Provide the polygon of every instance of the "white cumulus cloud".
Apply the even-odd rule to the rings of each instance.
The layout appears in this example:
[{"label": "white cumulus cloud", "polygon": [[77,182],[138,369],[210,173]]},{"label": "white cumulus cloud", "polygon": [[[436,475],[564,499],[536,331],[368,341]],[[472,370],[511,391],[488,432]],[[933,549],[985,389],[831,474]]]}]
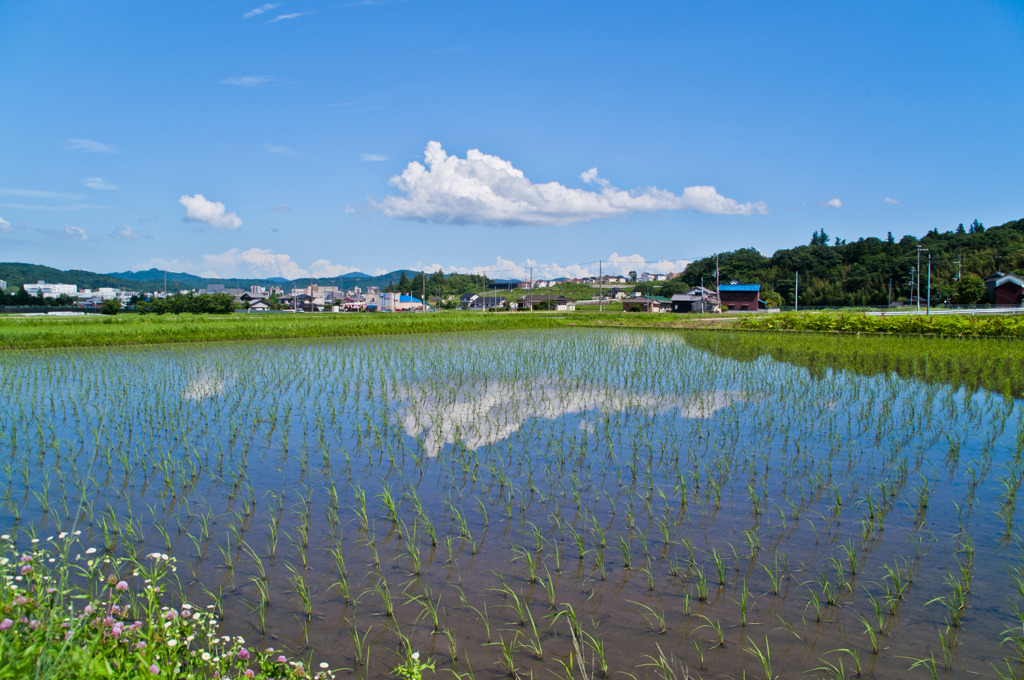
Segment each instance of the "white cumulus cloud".
[{"label": "white cumulus cloud", "polygon": [[0,218],[0,233],[4,233],[13,231],[13,228],[9,222],[1,217]]},{"label": "white cumulus cloud", "polygon": [[442,268],[445,273],[467,273],[485,275],[493,279],[508,279],[529,280],[532,274],[533,280],[549,280],[561,278],[578,278],[595,277],[599,275],[626,275],[632,270],[640,274],[645,272],[661,274],[681,273],[689,263],[689,260],[675,259],[648,260],[639,254],[621,255],[613,251],[607,258],[600,262],[561,264],[528,259],[518,262],[498,256],[492,265],[477,265],[466,267],[431,265],[425,269],[429,274]]},{"label": "white cumulus cloud", "polygon": [[820,204],[824,207],[835,209],[839,209],[843,206],[843,202],[838,198],[832,198],[827,200],[819,201]]},{"label": "white cumulus cloud", "polygon": [[687,186],[681,195],[653,187],[628,191],[619,189],[597,176],[597,170],[593,168],[581,174],[581,179],[588,184],[597,184],[599,191],[570,188],[556,182],[532,183],[521,171],[502,158],[471,149],[464,159],[448,155],[439,142],[430,141],[425,150],[425,164],[410,162],[400,176],[391,177],[390,184],[402,192],[404,196],[388,196],[373,205],[387,216],[451,224],[554,225],[641,212],[656,212],[668,210],[693,210],[706,213],[750,215],[767,213],[764,203],[741,203],[721,195],[713,186]]},{"label": "white cumulus cloud", "polygon": [[310,264],[311,276],[318,278],[324,278],[337,277],[357,270],[353,267],[335,264],[326,259],[319,259]]},{"label": "white cumulus cloud", "polygon": [[227,212],[223,203],[208,200],[201,194],[196,194],[192,196],[182,195],[178,202],[186,208],[186,220],[203,222],[217,228],[236,230],[242,225],[242,220],[233,212]]},{"label": "white cumulus cloud", "polygon": [[254,247],[244,250],[233,248],[221,253],[202,255],[201,262],[197,263],[178,261],[152,260],[148,266],[175,269],[181,271],[198,271],[200,275],[213,278],[253,278],[282,277],[290,279],[310,277],[325,278],[338,276],[357,270],[352,267],[335,264],[326,259],[318,259],[308,267],[303,267],[294,261],[289,254]]}]

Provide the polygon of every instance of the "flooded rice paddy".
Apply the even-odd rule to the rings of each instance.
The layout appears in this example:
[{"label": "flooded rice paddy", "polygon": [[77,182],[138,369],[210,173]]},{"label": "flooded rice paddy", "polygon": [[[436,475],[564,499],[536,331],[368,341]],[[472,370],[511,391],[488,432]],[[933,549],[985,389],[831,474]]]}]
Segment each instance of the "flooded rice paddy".
[{"label": "flooded rice paddy", "polygon": [[[86,542],[112,555],[167,553],[177,558],[182,597],[221,611],[224,631],[259,645],[309,652],[349,677],[387,677],[407,644],[462,677],[840,678],[1019,677],[1024,656],[1024,563],[1015,499],[1024,477],[1024,407],[1004,394],[898,377],[806,369],[766,357],[742,362],[697,346],[683,333],[577,330],[0,354],[0,529],[7,533],[81,530]],[[698,336],[706,349],[732,336]]]}]

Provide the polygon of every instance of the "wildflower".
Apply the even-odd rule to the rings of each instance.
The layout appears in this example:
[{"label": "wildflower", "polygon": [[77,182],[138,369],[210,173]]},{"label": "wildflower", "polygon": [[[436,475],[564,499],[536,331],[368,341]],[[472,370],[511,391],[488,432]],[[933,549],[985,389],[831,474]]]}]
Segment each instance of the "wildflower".
[{"label": "wildflower", "polygon": [[90,603],[84,607],[84,614],[88,615],[92,614],[94,610],[93,605]]},{"label": "wildflower", "polygon": [[243,647],[237,653],[238,658],[242,660],[248,660],[250,657],[250,653],[247,649]]},{"label": "wildflower", "polygon": [[63,539],[67,537],[68,535],[68,533],[63,531],[59,533],[58,536],[59,539]]},{"label": "wildflower", "polygon": [[160,671],[159,667],[155,664],[151,664],[149,668],[149,672],[152,674],[156,675],[160,673]]},{"label": "wildflower", "polygon": [[140,641],[136,643],[135,647],[137,650],[141,650],[145,648],[147,646],[145,641]]},{"label": "wildflower", "polygon": [[178,641],[172,638],[167,640],[165,644],[169,647],[173,647],[177,645]]},{"label": "wildflower", "polygon": [[319,665],[321,669],[327,669],[329,666],[330,665],[326,662],[321,662]]},{"label": "wildflower", "polygon": [[116,590],[123,591],[129,590],[128,589],[128,585],[126,581],[122,580],[117,582],[116,587],[115,585]]},{"label": "wildflower", "polygon": [[91,548],[86,549],[85,553],[86,555],[90,555],[96,553],[97,549],[93,547],[89,547]]},{"label": "wildflower", "polygon": [[208,652],[204,651],[201,656],[201,658],[205,661],[209,661],[211,658],[211,654]]},{"label": "wildflower", "polygon": [[6,630],[10,629],[13,625],[13,621],[9,618],[4,618],[0,623],[0,630]]},{"label": "wildflower", "polygon": [[286,657],[284,655],[280,655],[277,659],[278,664],[279,663],[286,663],[287,661]]}]

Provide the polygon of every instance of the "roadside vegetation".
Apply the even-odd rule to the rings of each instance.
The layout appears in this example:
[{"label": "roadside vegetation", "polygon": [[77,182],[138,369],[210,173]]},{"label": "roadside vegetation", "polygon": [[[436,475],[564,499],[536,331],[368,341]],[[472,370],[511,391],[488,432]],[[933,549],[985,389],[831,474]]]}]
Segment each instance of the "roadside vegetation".
[{"label": "roadside vegetation", "polygon": [[917,334],[927,335],[1003,337],[1024,337],[1024,316],[1012,315],[907,315],[871,316],[861,313],[829,312],[793,312],[742,316],[737,326],[746,329],[790,331],[794,330],[851,333]]},{"label": "roadside vegetation", "polygon": [[259,312],[226,314],[120,314],[116,316],[93,315],[72,317],[0,316],[0,349],[24,349],[57,347],[140,345],[218,341],[332,337],[428,333],[494,331],[567,327],[715,329],[762,331],[809,331],[821,333],[872,333],[896,335],[932,335],[948,337],[985,337],[1024,338],[1024,318],[1008,316],[967,317],[963,316],[904,316],[870,317],[860,313],[780,313],[755,315],[644,313],[622,314],[621,303],[608,303],[601,312],[596,305],[578,308],[575,312],[480,312],[446,311],[427,314],[341,313],[304,314]]}]

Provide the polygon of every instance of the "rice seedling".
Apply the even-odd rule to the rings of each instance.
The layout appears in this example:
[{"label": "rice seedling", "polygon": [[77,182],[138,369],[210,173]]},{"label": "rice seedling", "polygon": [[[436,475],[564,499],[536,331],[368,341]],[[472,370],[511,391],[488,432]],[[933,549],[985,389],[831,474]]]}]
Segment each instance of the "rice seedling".
[{"label": "rice seedling", "polygon": [[[274,634],[294,630],[297,647],[325,645],[311,614],[348,621],[355,605],[387,618],[387,627],[361,636],[366,678],[387,675],[390,655],[369,652],[440,630],[452,655],[436,660],[438,672],[463,673],[466,652],[505,625],[514,625],[516,642],[478,648],[498,669],[505,644],[519,674],[603,674],[612,666],[629,676],[683,671],[656,646],[683,648],[690,614],[711,637],[691,648],[706,675],[764,675],[758,654],[706,655],[707,644],[725,643],[725,632],[773,621],[771,671],[777,674],[855,672],[859,660],[840,650],[870,649],[876,674],[907,670],[899,657],[930,658],[941,668],[988,667],[988,659],[1024,657],[1016,609],[1024,599],[1013,581],[1024,419],[1018,402],[952,377],[936,379],[935,366],[958,366],[948,347],[920,339],[899,345],[931,366],[898,375],[882,362],[869,369],[849,358],[878,340],[791,337],[784,342],[732,334],[573,331],[531,335],[396,337],[264,345],[274,360],[252,362],[253,345],[61,354],[0,353],[0,394],[11,407],[0,412],[0,531],[55,530],[73,518],[93,530],[103,554],[128,556],[154,548],[180,556],[183,589],[217,602],[228,626]],[[572,598],[575,607],[603,626],[600,652],[576,625],[578,649],[536,627],[532,612],[539,605],[567,618],[561,599]],[[786,631],[836,653],[814,663],[811,655],[777,655]],[[632,639],[614,623],[625,605],[636,609],[660,635]],[[932,616],[940,604],[947,629],[927,644],[899,632]],[[994,636],[967,614],[976,609],[1008,630]],[[983,354],[973,344],[956,371],[967,377]],[[680,586],[680,598],[666,612],[652,594]],[[823,364],[807,359],[821,347],[844,347]],[[943,535],[955,536],[950,550],[928,552],[928,543]],[[807,621],[825,622],[813,632],[796,628],[801,606]],[[864,630],[859,647],[843,636],[851,624]],[[753,605],[761,592],[772,595],[767,614]],[[799,604],[786,591],[796,574],[801,582]],[[292,604],[269,606],[270,596],[284,590]],[[390,579],[395,570],[412,578],[399,591]],[[489,617],[500,594],[504,605],[496,628]],[[97,419],[89,404],[106,403],[109,418]],[[621,564],[622,579],[605,580]],[[992,592],[1014,594],[995,602]]]}]

